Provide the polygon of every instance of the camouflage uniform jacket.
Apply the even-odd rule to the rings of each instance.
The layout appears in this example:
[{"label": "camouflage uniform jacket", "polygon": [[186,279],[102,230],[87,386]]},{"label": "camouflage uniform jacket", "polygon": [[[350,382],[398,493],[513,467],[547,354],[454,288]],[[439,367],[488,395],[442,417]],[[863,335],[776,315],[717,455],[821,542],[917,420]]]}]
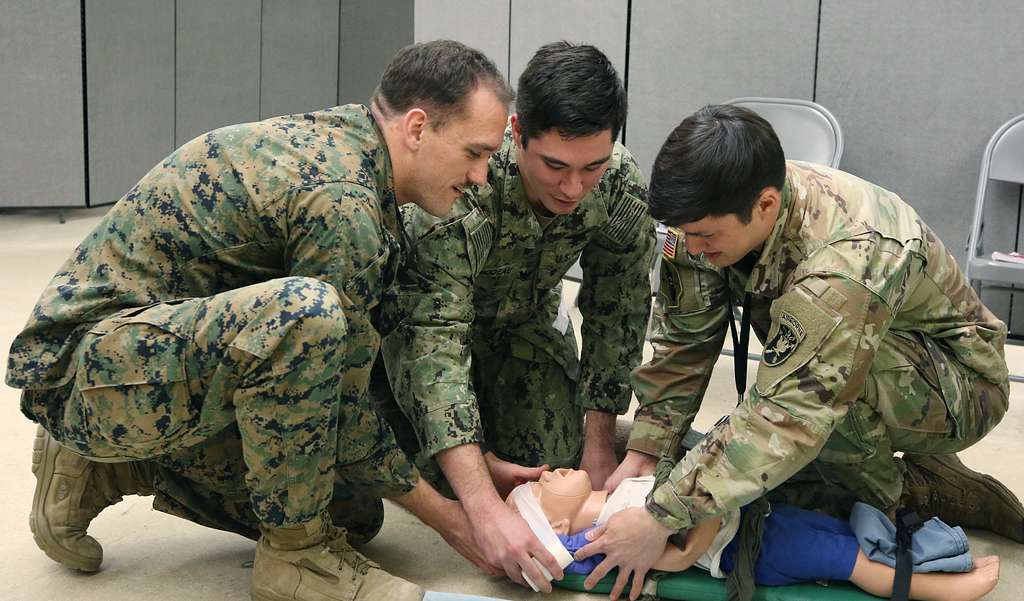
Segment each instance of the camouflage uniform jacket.
[{"label": "camouflage uniform jacket", "polygon": [[[41,391],[58,388],[75,377],[74,355],[80,339],[93,324],[120,311],[190,297],[204,297],[285,276],[308,276],[332,284],[341,295],[352,346],[346,349],[356,393],[365,386],[367,367],[379,349],[379,337],[369,318],[392,274],[400,249],[400,217],[394,195],[390,159],[383,137],[366,107],[349,105],[306,114],[291,115],[218,129],[186,143],[148,173],[109,212],[52,279],[11,348],[6,379],[10,386]],[[23,397],[23,410],[32,420],[64,402],[58,396],[39,393]],[[259,354],[258,341],[252,341],[252,352]]]},{"label": "camouflage uniform jacket", "polygon": [[[662,283],[655,311],[654,359],[632,372],[632,383],[640,401],[629,448],[654,455],[671,453],[676,433],[686,432],[696,414],[728,329],[728,296],[738,300],[750,292],[752,328],[765,347],[754,384],[731,415],[722,419],[692,452],[698,454],[694,470],[676,466],[666,483],[654,491],[648,507],[659,521],[677,530],[746,504],[777,486],[815,458],[863,388],[881,339],[891,330],[918,333],[931,353],[951,355],[979,376],[1008,387],[1008,375],[1003,353],[1007,327],[982,305],[951,255],[911,207],[894,194],[848,174],[822,166],[789,161],[778,219],[749,275],[734,267],[721,269],[686,253],[681,233],[672,229],[663,251]],[[947,403],[957,403],[967,394],[950,374],[938,374]]]},{"label": "camouflage uniform jacket", "polygon": [[[512,348],[541,349],[580,382],[579,391],[583,407],[624,414],[630,401],[629,370],[640,361],[650,302],[649,272],[655,243],[654,223],[646,213],[646,187],[634,159],[624,147],[616,143],[606,173],[573,213],[559,216],[543,227],[526,200],[509,126],[501,149],[490,159],[488,184],[463,196],[446,219],[436,219],[417,209],[403,209],[407,229],[414,244],[409,265],[403,266],[396,305],[384,309],[399,327],[384,337],[384,354],[396,398],[420,437],[421,444],[429,457],[446,448],[483,440],[479,412],[471,381],[470,343],[496,344],[513,337]],[[574,343],[566,344],[563,333],[552,326],[558,310],[562,278],[580,256],[584,278],[578,302],[582,315],[582,366],[578,362]]]}]

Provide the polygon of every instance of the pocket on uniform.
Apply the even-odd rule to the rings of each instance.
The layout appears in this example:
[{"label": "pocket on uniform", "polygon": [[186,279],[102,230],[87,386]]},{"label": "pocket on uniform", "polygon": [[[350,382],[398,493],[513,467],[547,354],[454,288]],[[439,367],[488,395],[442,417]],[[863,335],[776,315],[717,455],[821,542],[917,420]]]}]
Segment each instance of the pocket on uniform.
[{"label": "pocket on uniform", "polygon": [[[877,352],[870,374],[876,392],[874,402],[885,423],[891,428],[926,433],[949,433],[954,431],[956,425],[954,416],[961,403],[961,394],[954,380],[946,383],[940,378],[933,354],[938,350],[929,348],[924,339],[910,333],[890,331]],[[950,372],[948,379],[956,377]],[[947,368],[943,372],[955,371]]]},{"label": "pocket on uniform", "polygon": [[146,307],[126,310],[98,323],[83,340],[83,351],[79,357],[75,383],[80,396],[69,403],[65,415],[66,425],[78,431],[78,438],[94,449],[96,457],[148,458],[183,446],[181,440],[199,421],[200,407],[193,403],[188,389],[185,357],[190,340],[191,319],[176,304],[159,304]]},{"label": "pocket on uniform", "polygon": [[394,255],[389,249],[385,248],[378,256],[373,259],[361,270],[350,278],[344,285],[344,293],[352,303],[361,306],[367,311],[373,309],[380,303],[384,290],[391,285],[395,269],[392,264]]},{"label": "pocket on uniform", "polygon": [[840,464],[856,464],[866,461],[876,454],[880,439],[885,435],[885,429],[874,416],[870,406],[858,400],[852,404],[845,417],[839,423],[826,442],[818,456],[822,461]]}]

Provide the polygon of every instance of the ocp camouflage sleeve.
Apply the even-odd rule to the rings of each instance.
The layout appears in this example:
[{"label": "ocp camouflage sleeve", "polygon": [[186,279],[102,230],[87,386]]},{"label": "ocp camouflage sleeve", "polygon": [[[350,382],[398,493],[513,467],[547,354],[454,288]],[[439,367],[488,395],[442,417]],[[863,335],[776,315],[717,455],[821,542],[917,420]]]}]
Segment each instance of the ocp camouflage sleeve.
[{"label": "ocp camouflage sleeve", "polygon": [[[910,272],[920,270],[920,259],[911,249],[892,256],[877,238],[866,237],[829,244],[798,268],[787,291],[771,306],[771,328],[755,386],[749,390],[743,402],[728,416],[719,422],[689,454],[697,454],[673,468],[668,481],[653,492],[650,500],[655,518],[672,529],[683,529],[749,503],[789,478],[815,458],[853,401],[860,395],[876,351],[893,318],[893,306],[904,292],[892,283],[906,282]],[[872,290],[864,282],[884,282],[889,288]],[[881,266],[887,273],[872,273]],[[684,467],[688,462],[696,466],[689,470]]]},{"label": "ocp camouflage sleeve", "polygon": [[722,273],[685,253],[680,233],[670,229],[660,272],[661,281],[654,312],[651,342],[655,352],[652,360],[632,371],[632,385],[640,404],[636,412],[627,448],[658,457],[666,451],[676,433],[683,433],[688,430],[699,409],[715,363],[721,351],[726,336],[728,311],[728,293]]},{"label": "ocp camouflage sleeve", "polygon": [[583,281],[578,302],[582,317],[582,332],[580,398],[584,408],[620,414],[627,412],[630,400],[629,369],[640,362],[650,303],[650,270],[656,238],[653,223],[646,210],[647,189],[640,171],[631,155],[623,150],[622,162],[614,188],[608,196],[612,199],[608,225],[584,248],[581,258]]},{"label": "ocp camouflage sleeve", "polygon": [[413,424],[421,446],[429,456],[458,445],[483,442],[483,432],[470,374],[469,330],[475,314],[473,302],[473,281],[486,257],[491,225],[467,195],[456,204],[452,217],[440,221],[419,210],[405,211],[408,232],[424,232],[414,240],[409,258],[400,273],[397,294],[384,310],[396,324],[384,338],[382,348],[389,379],[398,404]]}]

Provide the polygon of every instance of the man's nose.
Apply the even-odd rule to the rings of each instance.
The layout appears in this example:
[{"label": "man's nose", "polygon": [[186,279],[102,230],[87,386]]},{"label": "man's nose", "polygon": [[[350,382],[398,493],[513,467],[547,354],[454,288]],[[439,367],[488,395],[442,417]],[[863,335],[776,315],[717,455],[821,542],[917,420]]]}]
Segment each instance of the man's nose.
[{"label": "man's nose", "polygon": [[472,183],[479,186],[486,184],[487,178],[488,163],[487,160],[475,163],[467,174],[467,179]]},{"label": "man's nose", "polygon": [[569,199],[575,199],[582,195],[583,185],[582,176],[577,173],[570,173],[561,181],[560,186],[562,194]]}]

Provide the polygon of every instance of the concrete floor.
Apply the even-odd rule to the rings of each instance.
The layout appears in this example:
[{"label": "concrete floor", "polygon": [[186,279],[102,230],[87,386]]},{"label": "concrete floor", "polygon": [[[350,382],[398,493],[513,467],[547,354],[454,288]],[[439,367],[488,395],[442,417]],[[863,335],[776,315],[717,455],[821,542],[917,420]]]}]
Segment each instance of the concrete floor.
[{"label": "concrete floor", "polygon": [[[103,512],[89,530],[105,547],[103,570],[91,576],[72,572],[49,560],[36,548],[26,523],[35,481],[30,471],[32,435],[35,427],[18,412],[18,391],[0,385],[0,513],[3,559],[0,563],[0,599],[11,601],[51,601],[61,599],[114,601],[144,599],[149,601],[215,599],[228,601],[248,599],[250,571],[245,565],[253,557],[254,543],[236,536],[206,529],[152,510],[149,498],[131,497]],[[58,224],[57,211],[0,212],[0,308],[0,364],[5,365],[10,341],[21,329],[42,288],[82,238],[94,227],[104,210],[69,211],[67,224]],[[384,530],[364,551],[390,571],[433,590],[482,595],[520,600],[536,598],[534,593],[483,575],[446,546],[440,537],[394,506],[388,505]],[[1024,467],[1016,462],[1024,457],[1024,385],[1013,384],[1010,413],[989,437],[961,455],[967,464],[1000,478],[1011,490],[1024,497]],[[986,532],[969,532],[975,554],[1002,556],[1002,580],[988,600],[1016,601],[1024,588],[1024,554],[1021,546]],[[719,402],[707,402],[695,425],[706,430],[735,399],[729,357],[720,360],[706,398]],[[1014,347],[1008,350],[1011,373],[1024,374],[1024,348]],[[597,599],[594,595],[556,591],[549,599],[582,601]]]}]

